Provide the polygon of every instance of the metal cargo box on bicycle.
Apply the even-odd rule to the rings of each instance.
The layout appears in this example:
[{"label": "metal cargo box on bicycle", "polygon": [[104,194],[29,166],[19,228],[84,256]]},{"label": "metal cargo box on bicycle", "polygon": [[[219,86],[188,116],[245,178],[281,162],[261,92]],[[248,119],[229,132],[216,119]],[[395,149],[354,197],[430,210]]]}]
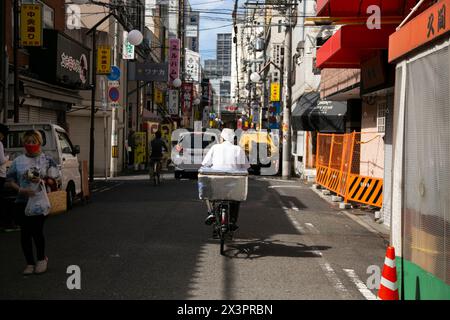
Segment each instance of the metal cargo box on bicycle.
[{"label": "metal cargo box on bicycle", "polygon": [[199,198],[202,200],[219,201],[217,200],[230,201],[244,201],[247,199],[248,179],[248,171],[222,171],[205,168],[200,168],[198,176],[198,180]]}]

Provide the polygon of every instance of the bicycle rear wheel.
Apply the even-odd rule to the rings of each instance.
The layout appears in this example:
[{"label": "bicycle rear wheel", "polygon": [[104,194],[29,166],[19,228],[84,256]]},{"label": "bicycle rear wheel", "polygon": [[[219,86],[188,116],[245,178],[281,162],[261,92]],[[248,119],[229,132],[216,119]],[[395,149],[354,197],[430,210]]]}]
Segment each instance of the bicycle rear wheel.
[{"label": "bicycle rear wheel", "polygon": [[220,254],[223,255],[224,255],[225,249],[225,241],[222,237],[220,245]]}]

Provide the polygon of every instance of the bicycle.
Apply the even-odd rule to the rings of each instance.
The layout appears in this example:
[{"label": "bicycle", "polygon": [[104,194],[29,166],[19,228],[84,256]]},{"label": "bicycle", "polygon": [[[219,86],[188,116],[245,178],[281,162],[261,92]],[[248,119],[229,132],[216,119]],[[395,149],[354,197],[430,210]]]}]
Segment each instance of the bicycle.
[{"label": "bicycle", "polygon": [[225,244],[226,240],[231,241],[233,240],[234,231],[230,229],[231,222],[230,221],[230,201],[212,201],[211,208],[212,206],[212,213],[215,217],[215,220],[213,224],[213,232],[217,235],[220,240],[220,254],[224,256],[225,248]]},{"label": "bicycle", "polygon": [[247,197],[248,181],[248,175],[247,171],[226,172],[204,168],[200,168],[198,176],[199,199],[206,201],[209,213],[214,215],[213,230],[217,235],[220,240],[220,254],[224,255],[226,241],[233,239],[235,227],[231,220],[231,205],[237,202],[245,201]]},{"label": "bicycle", "polygon": [[156,158],[150,160],[150,180],[153,180],[154,185],[160,185],[161,181],[160,180],[160,174],[162,167],[162,159],[158,158],[156,160]]}]

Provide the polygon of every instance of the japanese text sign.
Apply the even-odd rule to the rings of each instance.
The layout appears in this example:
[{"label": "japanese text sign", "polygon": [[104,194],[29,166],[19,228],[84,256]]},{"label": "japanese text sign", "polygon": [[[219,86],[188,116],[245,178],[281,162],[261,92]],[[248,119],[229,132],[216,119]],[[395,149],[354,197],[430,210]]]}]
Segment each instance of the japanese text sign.
[{"label": "japanese text sign", "polygon": [[156,104],[163,104],[164,99],[163,92],[157,88],[155,88],[154,93],[154,100]]},{"label": "japanese text sign", "polygon": [[182,107],[183,115],[189,115],[192,109],[193,88],[193,84],[191,83],[184,83],[182,84],[181,93],[182,97],[181,98]]},{"label": "japanese text sign", "polygon": [[179,78],[180,56],[180,40],[175,38],[171,38],[173,39],[169,39],[169,85],[172,85],[173,80]]},{"label": "japanese text sign", "polygon": [[153,81],[166,82],[168,79],[168,70],[167,63],[139,63],[129,62],[128,74],[129,80],[136,81],[134,80],[145,81]]},{"label": "japanese text sign", "polygon": [[280,101],[280,84],[278,83],[271,83],[271,102]]},{"label": "japanese text sign", "polygon": [[26,5],[21,5],[20,22],[20,42],[22,46],[42,46],[42,35],[43,37],[42,28],[42,6],[38,4],[30,4]]},{"label": "japanese text sign", "polygon": [[110,74],[111,70],[111,48],[107,46],[99,46],[97,52],[97,74]]},{"label": "japanese text sign", "polygon": [[178,115],[178,104],[179,98],[178,91],[176,90],[169,90],[168,103],[168,110],[170,115]]},{"label": "japanese text sign", "polygon": [[131,60],[135,58],[135,46],[129,43],[127,39],[128,35],[128,33],[127,31],[123,31],[123,51],[122,58],[125,60]]},{"label": "japanese text sign", "polygon": [[412,20],[407,23],[390,36],[389,41],[389,62],[392,62],[415,49],[428,43],[450,31],[450,15],[447,11],[447,8],[450,8],[450,0],[441,0],[427,9]]}]

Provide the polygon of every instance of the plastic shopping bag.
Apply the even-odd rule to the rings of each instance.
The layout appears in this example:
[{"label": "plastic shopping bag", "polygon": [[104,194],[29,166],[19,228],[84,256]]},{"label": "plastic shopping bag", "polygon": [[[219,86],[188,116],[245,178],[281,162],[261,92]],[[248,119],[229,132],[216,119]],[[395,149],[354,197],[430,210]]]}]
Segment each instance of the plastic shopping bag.
[{"label": "plastic shopping bag", "polygon": [[47,215],[50,211],[50,202],[43,182],[41,182],[35,185],[35,195],[29,198],[25,210],[25,216]]}]

